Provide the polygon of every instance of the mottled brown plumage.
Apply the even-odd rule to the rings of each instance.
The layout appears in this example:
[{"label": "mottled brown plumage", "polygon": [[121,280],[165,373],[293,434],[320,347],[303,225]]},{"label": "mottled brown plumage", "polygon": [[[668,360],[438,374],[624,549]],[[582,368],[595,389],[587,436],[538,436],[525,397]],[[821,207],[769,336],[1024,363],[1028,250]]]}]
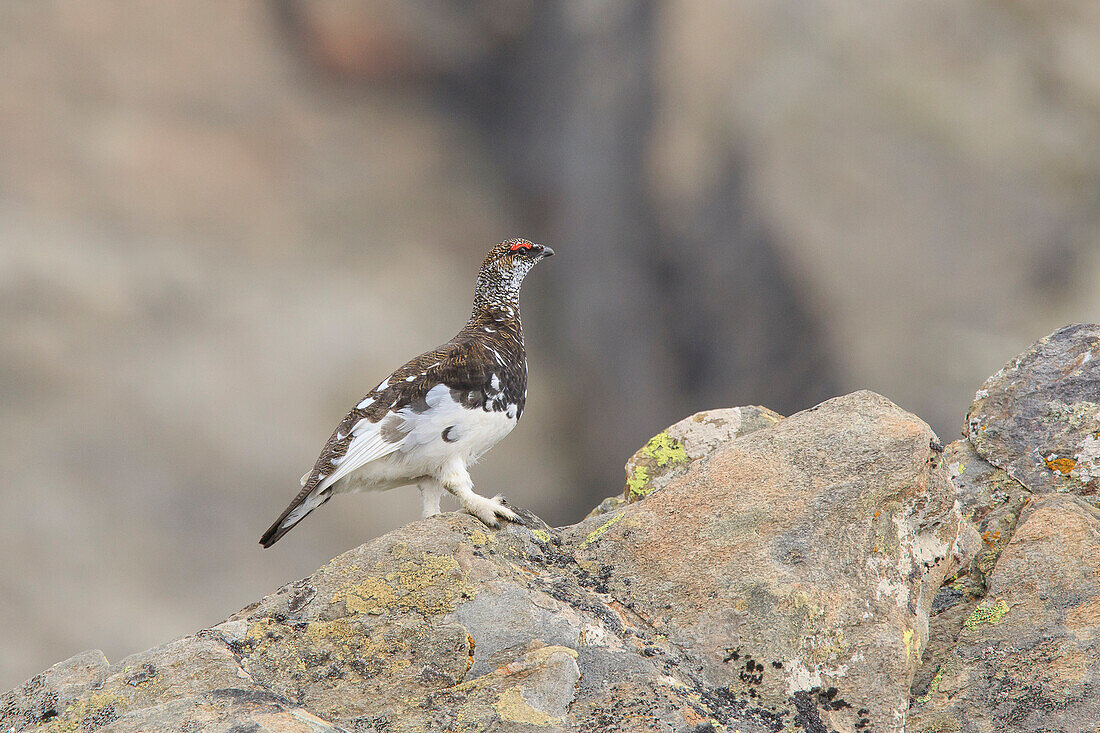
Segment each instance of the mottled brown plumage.
[{"label": "mottled brown plumage", "polygon": [[[551,249],[518,238],[500,243],[489,252],[479,272],[471,317],[455,338],[401,366],[346,414],[327,442],[312,470],[303,477],[302,490],[259,541],[267,548],[315,508],[342,491],[382,489],[417,482],[424,497],[426,515],[438,509],[438,486],[458,496],[467,510],[493,525],[497,517],[514,518],[509,510],[473,493],[465,468],[512,428],[522,414],[526,397],[527,367],[519,309],[519,290],[524,276],[536,262],[553,254]],[[353,474],[376,460],[388,462],[373,467],[377,476],[355,483]],[[350,472],[344,462],[359,460],[361,455],[375,456]],[[488,416],[500,412],[498,421]]]}]

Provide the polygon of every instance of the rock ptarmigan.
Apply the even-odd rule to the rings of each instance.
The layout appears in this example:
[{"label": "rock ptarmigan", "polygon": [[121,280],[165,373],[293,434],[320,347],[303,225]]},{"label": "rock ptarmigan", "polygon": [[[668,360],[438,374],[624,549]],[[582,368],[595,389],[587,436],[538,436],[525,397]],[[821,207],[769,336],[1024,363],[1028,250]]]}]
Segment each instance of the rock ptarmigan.
[{"label": "rock ptarmigan", "polygon": [[337,493],[385,490],[415,483],[421,492],[423,516],[437,515],[443,490],[452,493],[468,512],[490,526],[497,526],[499,518],[515,521],[519,518],[499,497],[490,499],[476,494],[467,468],[516,427],[525,406],[527,366],[519,309],[519,292],[524,277],[536,263],[554,254],[553,249],[521,239],[510,239],[495,246],[485,258],[477,279],[472,315],[460,332],[450,341],[406,363],[379,384],[347,413],[327,442],[313,469],[301,478],[301,491],[259,541],[268,548],[311,512]]}]

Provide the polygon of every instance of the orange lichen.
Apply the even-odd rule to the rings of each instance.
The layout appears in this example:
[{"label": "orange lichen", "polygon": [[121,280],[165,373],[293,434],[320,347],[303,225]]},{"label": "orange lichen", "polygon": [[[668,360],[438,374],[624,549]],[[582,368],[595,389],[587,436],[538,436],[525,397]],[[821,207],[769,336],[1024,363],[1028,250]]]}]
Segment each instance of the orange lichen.
[{"label": "orange lichen", "polygon": [[1048,469],[1064,474],[1068,474],[1075,468],[1077,461],[1071,458],[1055,458],[1045,460],[1045,463]]}]

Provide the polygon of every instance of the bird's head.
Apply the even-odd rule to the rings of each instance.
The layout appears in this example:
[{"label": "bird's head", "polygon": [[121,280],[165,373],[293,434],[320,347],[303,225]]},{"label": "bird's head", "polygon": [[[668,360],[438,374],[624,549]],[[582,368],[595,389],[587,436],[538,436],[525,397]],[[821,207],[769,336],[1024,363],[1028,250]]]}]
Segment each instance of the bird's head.
[{"label": "bird's head", "polygon": [[517,306],[520,287],[524,278],[533,266],[543,259],[553,256],[554,252],[551,248],[519,238],[504,241],[492,248],[483,263],[478,277],[474,303],[484,307]]}]

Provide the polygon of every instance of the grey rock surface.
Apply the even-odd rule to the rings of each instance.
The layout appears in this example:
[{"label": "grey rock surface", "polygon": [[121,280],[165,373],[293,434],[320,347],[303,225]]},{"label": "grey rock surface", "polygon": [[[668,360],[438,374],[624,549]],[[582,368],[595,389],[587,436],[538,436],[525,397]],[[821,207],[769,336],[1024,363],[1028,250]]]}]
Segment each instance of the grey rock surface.
[{"label": "grey rock surface", "polygon": [[1100,567],[1100,511],[1096,507],[1093,444],[1097,436],[1100,375],[1093,362],[1100,353],[1100,326],[1079,324],[1065,327],[1038,341],[987,380],[977,394],[967,418],[967,439],[950,444],[944,453],[963,515],[980,531],[981,545],[971,562],[948,580],[935,599],[923,666],[913,680],[910,731],[1093,731],[1100,716],[1100,657],[1095,640],[1100,637],[1097,572]]},{"label": "grey rock surface", "polygon": [[725,687],[735,699],[750,700],[774,725],[798,724],[810,730],[855,730],[861,721],[877,730],[903,730],[911,680],[928,637],[928,618],[934,594],[950,571],[960,524],[954,492],[931,430],[921,421],[875,393],[859,392],[829,401],[722,446],[661,489],[608,518],[596,517],[566,530],[567,542],[576,545],[582,567],[607,575],[607,590],[687,652],[707,684]]},{"label": "grey rock surface", "polygon": [[1078,496],[1051,495],[1033,498],[1022,512],[1020,523],[997,562],[984,600],[965,619],[957,642],[937,675],[931,693],[911,711],[909,729],[914,733],[951,730],[961,733],[992,733],[996,731],[1095,731],[1100,719],[1100,565],[1100,512]]},{"label": "grey rock surface", "polygon": [[[932,595],[950,569],[959,522],[948,474],[927,425],[878,395],[860,391],[778,421],[740,438],[735,427],[698,421],[675,433],[686,458],[682,473],[643,500],[569,527],[554,530],[528,513],[523,524],[490,531],[470,516],[449,514],[411,524],[356,548],[212,628],[109,665],[94,656],[56,668],[4,696],[0,730],[133,730],[194,726],[218,730],[240,725],[258,730],[462,731],[515,730],[689,731],[725,728],[755,733],[795,728],[853,730],[860,724],[901,731],[911,678],[925,640]],[[46,707],[43,700],[66,685],[77,692]],[[725,430],[713,441],[697,431]]]},{"label": "grey rock surface", "polygon": [[1100,325],[1074,324],[1063,328],[1040,340],[988,379],[978,391],[967,418],[967,435],[978,454],[1035,493],[1070,492],[1087,497],[1094,506],[1100,503],[1100,391]]},{"label": "grey rock surface", "polygon": [[654,436],[628,459],[625,467],[626,480],[622,495],[609,496],[589,513],[588,518],[608,513],[628,503],[639,501],[685,473],[691,462],[705,457],[729,441],[778,422],[783,416],[767,408],[759,406],[741,406],[737,407],[701,411],[676,423]]},{"label": "grey rock surface", "polygon": [[914,678],[910,695],[917,700],[927,695],[936,675],[956,641],[965,621],[986,595],[988,578],[1000,554],[1012,536],[1021,510],[1031,494],[1003,470],[990,465],[975,452],[966,439],[946,445],[943,458],[949,472],[964,520],[958,543],[964,560],[956,573],[947,579],[934,598],[930,621],[929,640],[922,657],[922,663]]}]

